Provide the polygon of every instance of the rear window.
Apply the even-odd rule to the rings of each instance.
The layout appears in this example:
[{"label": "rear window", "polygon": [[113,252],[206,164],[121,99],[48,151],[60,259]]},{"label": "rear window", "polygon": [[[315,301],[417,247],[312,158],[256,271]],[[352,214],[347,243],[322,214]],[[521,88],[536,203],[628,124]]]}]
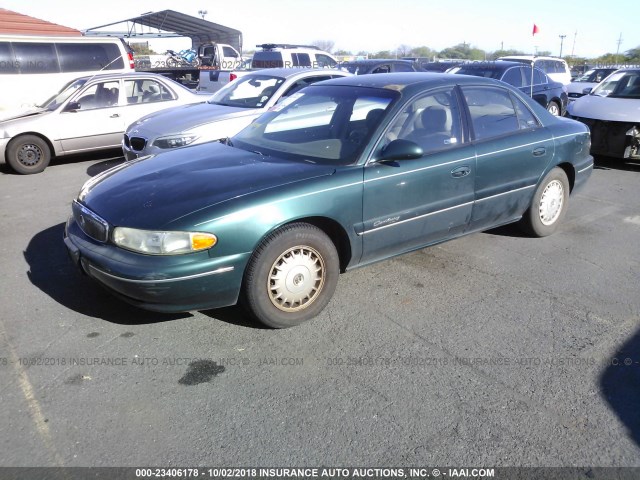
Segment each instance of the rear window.
[{"label": "rear window", "polygon": [[280,68],[284,67],[284,64],[281,52],[272,52],[268,51],[266,52],[256,52],[253,57],[252,66],[254,68]]}]

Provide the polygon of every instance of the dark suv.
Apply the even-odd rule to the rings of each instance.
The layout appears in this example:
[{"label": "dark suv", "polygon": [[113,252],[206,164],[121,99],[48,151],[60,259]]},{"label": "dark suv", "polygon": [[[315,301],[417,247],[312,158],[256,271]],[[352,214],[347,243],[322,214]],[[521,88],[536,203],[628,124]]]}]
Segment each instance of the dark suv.
[{"label": "dark suv", "polygon": [[517,62],[503,61],[498,60],[493,62],[480,62],[466,63],[452,69],[450,73],[470,75],[497,79],[516,87],[534,99],[554,115],[561,116],[565,115],[568,102],[568,97],[566,88],[562,83],[554,81],[538,68],[532,70],[531,66]]}]

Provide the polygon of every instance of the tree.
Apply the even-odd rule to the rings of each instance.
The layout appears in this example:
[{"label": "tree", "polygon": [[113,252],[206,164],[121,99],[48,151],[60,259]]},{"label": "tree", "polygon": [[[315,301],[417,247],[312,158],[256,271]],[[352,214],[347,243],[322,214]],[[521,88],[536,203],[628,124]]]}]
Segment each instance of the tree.
[{"label": "tree", "polygon": [[335,42],[330,40],[325,40],[319,39],[321,40],[316,40],[311,43],[316,46],[322,50],[327,52],[331,52],[335,45]]},{"label": "tree", "polygon": [[461,43],[452,47],[447,48],[441,51],[439,55],[441,58],[445,58],[475,60],[484,60],[486,57],[486,51],[476,48],[472,48],[469,44],[465,43]]},{"label": "tree", "polygon": [[426,58],[430,58],[434,56],[436,52],[426,46],[419,46],[421,47],[416,47],[411,50],[409,55],[407,56]]},{"label": "tree", "polygon": [[640,63],[640,45],[635,48],[629,50],[625,52],[624,57],[625,62],[632,63]]},{"label": "tree", "polygon": [[351,51],[343,50],[345,49],[341,49],[334,52],[332,53],[336,56],[349,56],[353,55]]},{"label": "tree", "polygon": [[157,53],[149,47],[148,42],[132,42],[128,44],[136,55],[153,55]]},{"label": "tree", "polygon": [[402,44],[398,46],[396,50],[398,58],[399,57],[404,57],[409,56],[410,53],[412,49],[413,48],[408,45],[404,44]]},{"label": "tree", "polygon": [[507,56],[518,55],[522,55],[525,53],[521,51],[513,49],[509,49],[505,50],[501,49],[487,54],[487,59],[492,60],[494,60],[500,57]]},{"label": "tree", "polygon": [[383,51],[379,51],[375,53],[369,55],[368,57],[374,59],[387,59],[394,58],[394,56],[389,50],[385,50]]}]

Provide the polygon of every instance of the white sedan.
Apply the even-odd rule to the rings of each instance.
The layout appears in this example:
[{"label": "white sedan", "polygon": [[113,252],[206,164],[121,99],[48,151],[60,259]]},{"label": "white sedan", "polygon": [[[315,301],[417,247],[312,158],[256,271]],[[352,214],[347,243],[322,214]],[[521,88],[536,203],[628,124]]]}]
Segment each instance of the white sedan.
[{"label": "white sedan", "polygon": [[592,144],[591,153],[605,156],[635,160],[640,160],[640,68],[633,69],[629,68],[616,71],[604,80],[590,93],[569,104],[568,111],[569,116],[588,125],[591,131]]},{"label": "white sedan", "polygon": [[0,159],[4,159],[13,170],[21,174],[30,174],[42,172],[54,157],[105,149],[119,148],[126,126],[140,117],[172,106],[201,102],[205,99],[166,77],[149,73],[116,73],[82,77],[70,82],[57,94],[38,107],[11,118],[0,121]]}]

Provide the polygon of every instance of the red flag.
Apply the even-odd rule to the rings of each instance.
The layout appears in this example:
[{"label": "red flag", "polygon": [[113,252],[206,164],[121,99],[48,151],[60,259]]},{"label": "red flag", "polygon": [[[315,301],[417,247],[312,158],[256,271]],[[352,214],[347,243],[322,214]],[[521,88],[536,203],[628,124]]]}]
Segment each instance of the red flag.
[{"label": "red flag", "polygon": [[532,35],[536,35],[534,34],[539,33],[539,29],[535,23],[533,26],[533,27]]}]

